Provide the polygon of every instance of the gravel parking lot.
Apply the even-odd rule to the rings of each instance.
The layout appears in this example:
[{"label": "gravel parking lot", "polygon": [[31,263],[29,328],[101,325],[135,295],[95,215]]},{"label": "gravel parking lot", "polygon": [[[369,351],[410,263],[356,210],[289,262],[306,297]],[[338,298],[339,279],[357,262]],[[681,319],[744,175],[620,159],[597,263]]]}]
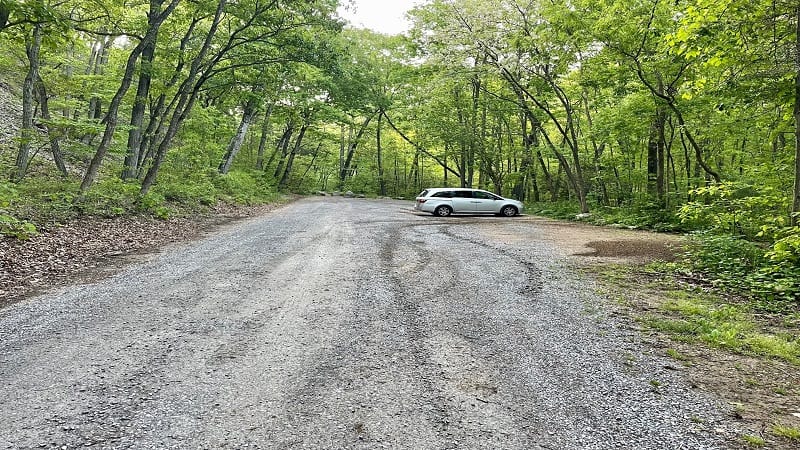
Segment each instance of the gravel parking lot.
[{"label": "gravel parking lot", "polygon": [[235,223],[197,241],[172,247],[99,282],[52,291],[0,309],[0,448],[313,448],[697,449],[734,448],[739,431],[723,406],[691,387],[672,363],[644,346],[636,333],[607,312],[593,285],[570,268],[562,248],[540,238],[543,226],[531,218],[465,217],[437,218],[410,212],[410,202],[328,198],[303,199],[262,216]]}]

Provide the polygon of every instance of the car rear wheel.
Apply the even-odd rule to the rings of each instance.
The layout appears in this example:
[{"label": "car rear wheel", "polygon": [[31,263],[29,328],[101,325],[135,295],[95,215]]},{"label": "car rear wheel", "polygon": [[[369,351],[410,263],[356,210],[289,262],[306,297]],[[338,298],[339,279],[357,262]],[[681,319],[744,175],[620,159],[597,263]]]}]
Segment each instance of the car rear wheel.
[{"label": "car rear wheel", "polygon": [[451,215],[452,213],[452,209],[448,206],[441,205],[443,206],[438,206],[434,211],[434,215],[441,217],[445,217]]},{"label": "car rear wheel", "polygon": [[511,205],[507,205],[503,207],[502,206],[501,212],[500,210],[501,215],[507,217],[511,217],[515,216],[519,213],[518,212],[517,208]]}]

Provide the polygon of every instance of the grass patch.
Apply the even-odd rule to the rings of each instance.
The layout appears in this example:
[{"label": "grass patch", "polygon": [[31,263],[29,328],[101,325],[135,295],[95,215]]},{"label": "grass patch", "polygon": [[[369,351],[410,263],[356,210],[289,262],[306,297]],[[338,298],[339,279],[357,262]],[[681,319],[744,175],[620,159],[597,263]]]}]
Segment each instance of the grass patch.
[{"label": "grass patch", "polygon": [[688,362],[690,358],[688,356],[684,355],[677,350],[672,348],[670,348],[666,350],[666,352],[667,356],[678,361],[684,362]]},{"label": "grass patch", "polygon": [[774,435],[795,441],[800,441],[800,428],[789,426],[785,426],[780,424],[776,424],[772,427],[771,431]]},{"label": "grass patch", "polygon": [[[604,268],[597,273],[603,281],[619,289],[636,293],[624,295],[630,302],[617,301],[618,304],[636,308],[637,299],[649,299],[649,304],[645,305],[648,313],[638,319],[647,327],[667,334],[678,342],[700,342],[710,346],[741,354],[756,355],[783,360],[795,364],[800,364],[800,340],[791,330],[796,323],[796,314],[791,316],[777,315],[787,330],[769,331],[760,325],[761,319],[753,312],[761,312],[760,308],[740,299],[733,303],[723,298],[713,290],[705,290],[689,285],[681,284],[669,277],[663,278],[650,267],[643,272],[634,270],[628,267],[613,266]],[[671,348],[666,354],[676,360],[681,360],[681,355]]]},{"label": "grass patch", "polygon": [[771,334],[760,331],[745,305],[732,305],[710,301],[707,295],[696,296],[690,292],[668,291],[665,296],[669,299],[660,306],[667,316],[652,315],[644,319],[644,323],[652,328],[672,335],[682,341],[700,341],[713,347],[725,349],[739,353],[758,355],[780,359],[796,364],[800,364],[800,342],[789,333]]},{"label": "grass patch", "polygon": [[759,448],[764,447],[766,443],[764,439],[758,436],[749,434],[746,434],[741,437],[744,442],[749,446],[755,448]]}]

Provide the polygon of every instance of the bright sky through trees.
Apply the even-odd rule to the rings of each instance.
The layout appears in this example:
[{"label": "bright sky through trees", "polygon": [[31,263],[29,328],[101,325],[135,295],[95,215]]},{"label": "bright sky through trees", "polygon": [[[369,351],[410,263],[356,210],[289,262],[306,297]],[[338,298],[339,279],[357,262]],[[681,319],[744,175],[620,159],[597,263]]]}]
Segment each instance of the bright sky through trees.
[{"label": "bright sky through trees", "polygon": [[389,1],[381,0],[354,0],[352,5],[348,11],[344,6],[339,9],[339,14],[350,22],[353,26],[358,27],[368,28],[374,31],[386,34],[400,34],[408,30],[409,24],[405,17],[405,13],[417,4],[422,2],[419,0],[393,0]]}]

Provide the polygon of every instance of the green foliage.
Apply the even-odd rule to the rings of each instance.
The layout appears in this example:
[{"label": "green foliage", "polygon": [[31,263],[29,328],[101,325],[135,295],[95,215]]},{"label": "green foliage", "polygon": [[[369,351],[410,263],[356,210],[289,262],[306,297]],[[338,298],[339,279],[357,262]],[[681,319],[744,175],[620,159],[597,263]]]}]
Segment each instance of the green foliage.
[{"label": "green foliage", "polygon": [[9,215],[4,214],[0,214],[0,234],[6,236],[13,237],[22,240],[26,240],[37,234],[37,229],[34,224],[21,220]]},{"label": "green foliage", "polygon": [[534,215],[540,215],[560,219],[574,219],[576,215],[580,213],[579,205],[574,202],[560,201],[562,202],[546,202],[530,203],[526,204],[526,213]]},{"label": "green foliage", "polygon": [[694,269],[722,277],[720,281],[731,284],[740,282],[764,263],[764,249],[758,245],[741,238],[727,235],[720,235],[704,232],[698,232],[691,236],[687,250]]},{"label": "green foliage", "polygon": [[232,171],[226,175],[221,175],[217,176],[212,180],[220,199],[224,201],[239,204],[249,205],[262,203],[273,201],[277,198],[277,193],[270,179],[266,177],[263,173],[255,172]]},{"label": "green foliage", "polygon": [[692,229],[706,229],[754,238],[763,235],[764,226],[768,224],[773,227],[786,225],[789,199],[773,187],[758,187],[748,184],[736,182],[725,182],[698,188],[689,193],[696,198],[681,207],[678,214],[682,222]]},{"label": "green foliage", "polygon": [[[673,232],[686,230],[685,226],[681,223],[674,212],[659,205],[655,202],[644,202],[622,207],[601,206],[593,209],[591,215],[581,220],[593,224],[638,229]],[[526,209],[529,214],[533,214],[560,219],[574,220],[580,212],[579,206],[573,202],[560,201],[562,202],[545,202],[533,203],[526,205]]]},{"label": "green foliage", "polygon": [[7,182],[0,182],[0,208],[6,208],[10,206],[12,202],[19,198],[19,193],[15,185],[15,184]]},{"label": "green foliage", "polygon": [[133,183],[127,183],[117,178],[108,178],[96,184],[81,197],[77,199],[75,205],[78,210],[84,214],[96,215],[112,217],[115,216],[120,216],[134,209],[138,198],[139,187]]},{"label": "green foliage", "polygon": [[739,237],[709,233],[694,233],[687,248],[686,262],[690,270],[703,273],[714,285],[742,293],[756,300],[759,308],[766,310],[784,310],[796,306],[800,295],[800,256],[800,239],[796,231],[777,242],[770,249],[761,244],[751,242]]},{"label": "green foliage", "polygon": [[210,177],[195,176],[187,179],[182,179],[169,173],[164,173],[161,177],[159,184],[152,190],[162,196],[167,201],[176,203],[188,206],[193,205],[212,205],[216,202],[217,196],[217,190]]},{"label": "green foliage", "polygon": [[167,219],[172,216],[172,209],[166,206],[166,200],[162,194],[153,191],[151,191],[139,198],[139,209],[144,212],[148,212],[161,219]]}]

